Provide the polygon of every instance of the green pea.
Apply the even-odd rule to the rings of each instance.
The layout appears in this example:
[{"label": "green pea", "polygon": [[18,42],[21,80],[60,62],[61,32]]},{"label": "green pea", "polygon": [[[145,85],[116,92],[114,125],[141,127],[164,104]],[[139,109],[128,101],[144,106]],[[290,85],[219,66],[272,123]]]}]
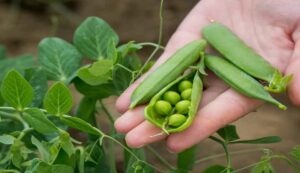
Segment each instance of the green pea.
[{"label": "green pea", "polygon": [[168,120],[168,125],[173,127],[177,127],[183,124],[186,120],[187,119],[184,115],[180,114],[174,114],[170,116]]},{"label": "green pea", "polygon": [[181,98],[185,100],[191,100],[192,89],[191,88],[189,89],[184,90],[181,94]]},{"label": "green pea", "polygon": [[170,114],[172,110],[172,107],[170,103],[166,101],[162,100],[160,100],[156,102],[155,105],[155,110],[159,115],[166,116]]},{"label": "green pea", "polygon": [[262,100],[276,105],[281,109],[285,110],[286,106],[282,104],[273,98],[264,88],[260,83],[239,68],[229,62],[223,58],[222,58],[215,56],[210,55],[206,55],[205,59],[205,63],[207,67],[223,80],[235,90],[249,97]]},{"label": "green pea", "polygon": [[247,45],[235,34],[227,27],[219,23],[214,22],[204,27],[202,31],[202,34],[205,39],[229,61],[241,69],[245,72],[257,79],[263,80],[268,82],[270,84],[265,88],[269,91],[277,93],[285,91],[287,85],[291,78],[291,76],[284,76],[266,60]]},{"label": "green pea", "polygon": [[166,101],[167,101],[173,105],[174,105],[181,100],[180,96],[177,92],[173,91],[168,91],[163,95],[163,99]]},{"label": "green pea", "polygon": [[185,80],[181,82],[180,82],[178,86],[178,90],[181,92],[182,92],[187,89],[192,88],[192,83],[190,81],[186,80]]},{"label": "green pea", "polygon": [[190,105],[191,107],[191,102],[187,100],[183,100],[179,102],[175,105],[176,112],[177,111],[179,113],[183,114],[187,114],[189,111]]}]

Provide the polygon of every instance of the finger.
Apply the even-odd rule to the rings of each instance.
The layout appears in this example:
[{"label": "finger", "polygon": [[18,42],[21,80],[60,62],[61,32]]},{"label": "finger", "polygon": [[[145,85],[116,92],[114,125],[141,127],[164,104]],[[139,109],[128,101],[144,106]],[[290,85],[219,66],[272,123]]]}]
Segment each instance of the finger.
[{"label": "finger", "polygon": [[149,143],[150,143],[162,140],[162,139],[166,138],[167,135],[163,133],[162,133],[161,129],[151,124],[148,121],[144,121],[136,127],[127,133],[127,134],[125,139],[128,146],[132,148],[139,148]]},{"label": "finger", "polygon": [[116,120],[114,125],[117,131],[117,132],[122,133],[126,133],[128,132],[139,124],[143,122],[144,120],[144,106],[140,106],[132,110],[129,110],[126,112],[120,117]]},{"label": "finger", "polygon": [[231,89],[229,89],[214,100],[200,110],[193,123],[189,128],[184,131],[180,133],[170,135],[167,141],[168,148],[172,151],[177,152],[184,150],[206,138],[220,128],[233,121],[241,117],[255,108],[262,103],[258,100],[254,100],[237,93]]},{"label": "finger", "polygon": [[288,89],[288,93],[289,97],[293,104],[300,106],[300,68],[300,40],[295,46],[293,55],[286,72],[287,74],[291,74],[293,75],[292,79],[289,84]]},{"label": "finger", "polygon": [[[161,64],[166,61],[168,57],[169,57],[179,48],[183,46],[187,43],[200,38],[200,28],[201,28],[209,22],[208,20],[203,13],[204,9],[202,9],[201,5],[200,7],[201,1],[190,13],[185,19],[174,34],[173,35],[169,41],[166,47],[165,51],[162,55],[158,60],[150,71],[152,71],[158,67]],[[118,99],[116,103],[116,107],[119,112],[123,113],[127,111],[130,104],[130,98],[131,94],[138,85],[149,73],[146,73],[142,78],[138,80],[123,93]]]}]

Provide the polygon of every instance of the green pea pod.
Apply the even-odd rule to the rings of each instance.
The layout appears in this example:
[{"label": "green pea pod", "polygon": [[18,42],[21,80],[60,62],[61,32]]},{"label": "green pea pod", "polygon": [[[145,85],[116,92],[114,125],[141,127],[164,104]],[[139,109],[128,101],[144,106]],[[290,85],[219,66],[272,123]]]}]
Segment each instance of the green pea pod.
[{"label": "green pea pod", "polygon": [[197,40],[189,43],[180,49],[174,54],[164,63],[158,67],[155,71],[150,74],[144,80],[134,91],[131,96],[131,100],[130,109],[134,108],[136,105],[145,103],[149,101],[152,97],[168,84],[173,81],[179,76],[190,66],[195,63],[199,59],[201,52],[205,49],[206,45],[206,41],[202,40]]},{"label": "green pea pod", "polygon": [[[191,125],[192,122],[198,110],[198,107],[202,96],[203,84],[198,72],[189,72],[191,73],[187,74],[181,76],[166,86],[151,99],[150,103],[146,106],[145,111],[145,118],[153,124],[161,128],[164,132],[168,134],[182,131]],[[156,112],[154,107],[156,102],[161,99],[164,93],[176,85],[181,81],[185,79],[193,79],[192,93],[191,96],[191,105],[190,105],[188,114],[186,115],[186,119],[184,123],[177,127],[174,127],[168,126],[168,117],[163,117],[158,115]]]},{"label": "green pea pod", "polygon": [[223,80],[230,86],[237,91],[249,97],[262,100],[276,105],[281,109],[285,110],[286,106],[282,104],[273,98],[264,88],[259,82],[243,71],[237,67],[226,60],[222,58],[215,56],[210,55],[206,55],[205,58],[205,63],[207,67]]},{"label": "green pea pod", "polygon": [[214,22],[203,28],[202,33],[204,38],[218,51],[229,61],[250,75],[258,79],[266,81],[270,84],[264,88],[270,92],[279,93],[285,91],[288,83],[291,79],[292,75],[284,77],[281,73],[262,57],[258,54],[251,48],[248,46],[236,35],[227,27],[219,23]]}]

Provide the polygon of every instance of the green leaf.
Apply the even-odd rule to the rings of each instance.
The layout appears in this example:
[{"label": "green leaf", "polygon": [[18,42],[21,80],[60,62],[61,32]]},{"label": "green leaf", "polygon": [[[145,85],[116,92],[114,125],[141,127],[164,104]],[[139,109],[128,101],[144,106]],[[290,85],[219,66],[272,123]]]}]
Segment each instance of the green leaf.
[{"label": "green leaf", "polygon": [[133,41],[131,41],[127,43],[122,45],[117,48],[117,51],[119,55],[119,57],[123,58],[127,56],[129,53],[136,52],[136,51],[141,49],[144,47],[139,44],[137,44]]},{"label": "green leaf", "polygon": [[46,72],[40,67],[36,68],[30,68],[25,70],[25,79],[30,83],[33,88],[34,93],[34,97],[31,106],[34,107],[39,107],[42,105],[43,99],[47,91],[48,86]]},{"label": "green leaf", "polygon": [[52,165],[48,165],[47,163],[42,162],[41,161],[32,173],[74,173],[74,172],[73,168],[67,165],[56,164]]},{"label": "green leaf", "polygon": [[102,132],[98,129],[95,127],[94,127],[85,121],[79,118],[75,117],[67,116],[68,115],[63,115],[61,118],[62,122],[68,126],[73,128],[76,129],[80,130],[80,131],[92,134],[100,136],[102,136]]},{"label": "green leaf", "polygon": [[300,146],[295,146],[297,147],[294,147],[290,153],[291,156],[300,163]]},{"label": "green leaf", "polygon": [[48,150],[48,146],[43,142],[41,142],[33,136],[32,135],[31,140],[32,144],[37,147],[38,150],[42,161],[47,162],[45,163],[50,163],[51,157],[51,155]]},{"label": "green leaf", "polygon": [[6,103],[5,102],[2,96],[1,91],[0,94],[0,106],[2,106]]},{"label": "green leaf", "polygon": [[68,82],[70,81],[70,79],[79,67],[82,57],[82,56],[77,50],[74,46],[63,40],[59,38],[45,38],[40,42],[38,47],[39,61],[41,65],[46,72],[49,80]]},{"label": "green leaf", "polygon": [[179,153],[177,156],[177,167],[179,170],[183,170],[180,172],[187,172],[185,173],[191,172],[194,166],[197,154],[197,147],[196,145],[184,151]]},{"label": "green leaf", "polygon": [[31,152],[20,139],[15,139],[13,144],[12,144],[10,148],[11,160],[14,166],[17,166],[15,167],[19,168],[21,167],[21,163],[26,160],[28,156]]},{"label": "green leaf", "polygon": [[78,77],[88,84],[93,86],[100,85],[106,83],[113,78],[112,77],[113,61],[111,60],[99,60],[91,65],[91,66],[86,67],[82,67],[77,73]]},{"label": "green leaf", "polygon": [[49,134],[57,132],[59,132],[58,128],[48,119],[47,118],[45,114],[40,110],[36,108],[32,108],[25,110],[25,111],[23,115],[24,120],[33,128],[38,132],[44,134]]},{"label": "green leaf", "polygon": [[[144,173],[154,173],[155,171],[150,167],[141,162],[137,162],[135,158],[129,153],[126,150],[125,152],[125,168],[126,172]],[[131,149],[131,150],[140,160],[145,161],[146,161],[146,158],[144,149],[140,148],[142,149]]]},{"label": "green leaf", "polygon": [[14,143],[15,138],[13,136],[4,134],[5,135],[1,135],[0,138],[0,143],[7,145],[10,145]]},{"label": "green leaf", "polygon": [[85,97],[84,96],[81,100],[76,112],[76,117],[82,119],[87,122],[93,122],[95,118],[93,115],[94,115],[95,111],[95,106],[97,102],[97,99]]},{"label": "green leaf", "polygon": [[22,55],[17,57],[0,60],[0,80],[1,82],[3,78],[9,70],[10,72],[12,68],[16,70],[22,74],[23,74],[23,70],[26,68],[30,68],[30,67],[34,66],[35,62],[33,56],[29,55]]},{"label": "green leaf", "polygon": [[109,25],[103,20],[99,18],[95,17],[90,17],[83,21],[82,23],[77,29],[75,32],[73,41],[76,46],[81,53],[85,56],[93,60],[108,59],[112,59],[115,57],[108,57],[107,51],[111,45],[111,42],[115,43],[115,45],[118,44],[119,39],[117,35]]},{"label": "green leaf", "polygon": [[225,173],[226,167],[225,167],[221,165],[215,165],[211,166],[205,169],[202,173],[220,173],[224,172]]},{"label": "green leaf", "polygon": [[55,115],[62,115],[67,113],[71,110],[73,102],[72,101],[72,96],[70,90],[61,82],[56,82],[48,91],[44,99],[44,106],[48,113]]},{"label": "green leaf", "polygon": [[119,94],[116,90],[114,85],[111,83],[104,84],[96,86],[92,86],[87,84],[79,78],[75,78],[73,81],[77,90],[82,94],[86,96],[87,97],[93,98],[100,99],[106,98],[110,96],[117,95]]},{"label": "green leaf", "polygon": [[280,137],[276,136],[267,136],[269,137],[264,137],[255,139],[247,140],[241,140],[229,142],[231,144],[242,144],[240,143],[247,144],[269,144],[281,142],[282,139]]},{"label": "green leaf", "polygon": [[32,102],[33,96],[33,89],[30,85],[16,70],[11,70],[6,76],[3,81],[1,88],[1,92],[2,96],[6,103],[20,111],[21,111]]},{"label": "green leaf", "polygon": [[5,59],[6,55],[6,48],[2,45],[0,45],[0,60]]},{"label": "green leaf", "polygon": [[238,135],[236,130],[236,126],[232,125],[229,125],[225,126],[226,127],[220,129],[217,131],[218,135],[224,139],[226,141],[232,141],[240,139]]},{"label": "green leaf", "polygon": [[263,159],[263,160],[259,162],[259,164],[252,168],[251,173],[276,173],[276,172],[272,165],[271,164],[269,159]]},{"label": "green leaf", "polygon": [[68,155],[70,158],[71,156],[71,155],[75,154],[75,149],[73,144],[72,143],[70,135],[66,132],[62,132],[59,137],[60,141],[61,141],[61,145],[63,149]]}]

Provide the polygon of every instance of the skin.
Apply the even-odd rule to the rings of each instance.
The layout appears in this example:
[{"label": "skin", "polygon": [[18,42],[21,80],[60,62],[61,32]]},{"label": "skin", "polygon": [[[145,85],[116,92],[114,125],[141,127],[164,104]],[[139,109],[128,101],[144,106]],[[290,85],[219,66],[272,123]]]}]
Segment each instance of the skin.
[{"label": "skin", "polygon": [[[288,87],[288,95],[290,99],[296,106],[300,106],[300,18],[300,0],[222,0],[201,0],[192,10],[185,19],[171,38],[168,43],[165,51],[149,73],[155,69],[180,47],[193,40],[201,38],[200,31],[202,27],[208,24],[212,20],[217,21],[229,27],[243,40],[273,65],[285,74],[293,74],[293,78]],[[143,80],[144,76],[139,79],[120,96],[116,104],[117,109],[123,115],[116,120],[115,125],[118,132],[126,134],[126,141],[129,146],[135,148],[141,147],[147,144],[162,140],[166,140],[168,149],[173,152],[179,152],[197,143],[206,138],[225,125],[230,123],[242,117],[246,114],[254,110],[263,103],[259,101],[244,96],[228,88],[220,79],[209,73],[209,77],[206,82],[207,88],[204,92],[199,111],[192,125],[185,131],[168,136],[164,135],[157,135],[162,131],[144,120],[143,113],[144,106],[140,106],[132,110],[127,110],[130,103],[130,95],[137,85]]]}]

